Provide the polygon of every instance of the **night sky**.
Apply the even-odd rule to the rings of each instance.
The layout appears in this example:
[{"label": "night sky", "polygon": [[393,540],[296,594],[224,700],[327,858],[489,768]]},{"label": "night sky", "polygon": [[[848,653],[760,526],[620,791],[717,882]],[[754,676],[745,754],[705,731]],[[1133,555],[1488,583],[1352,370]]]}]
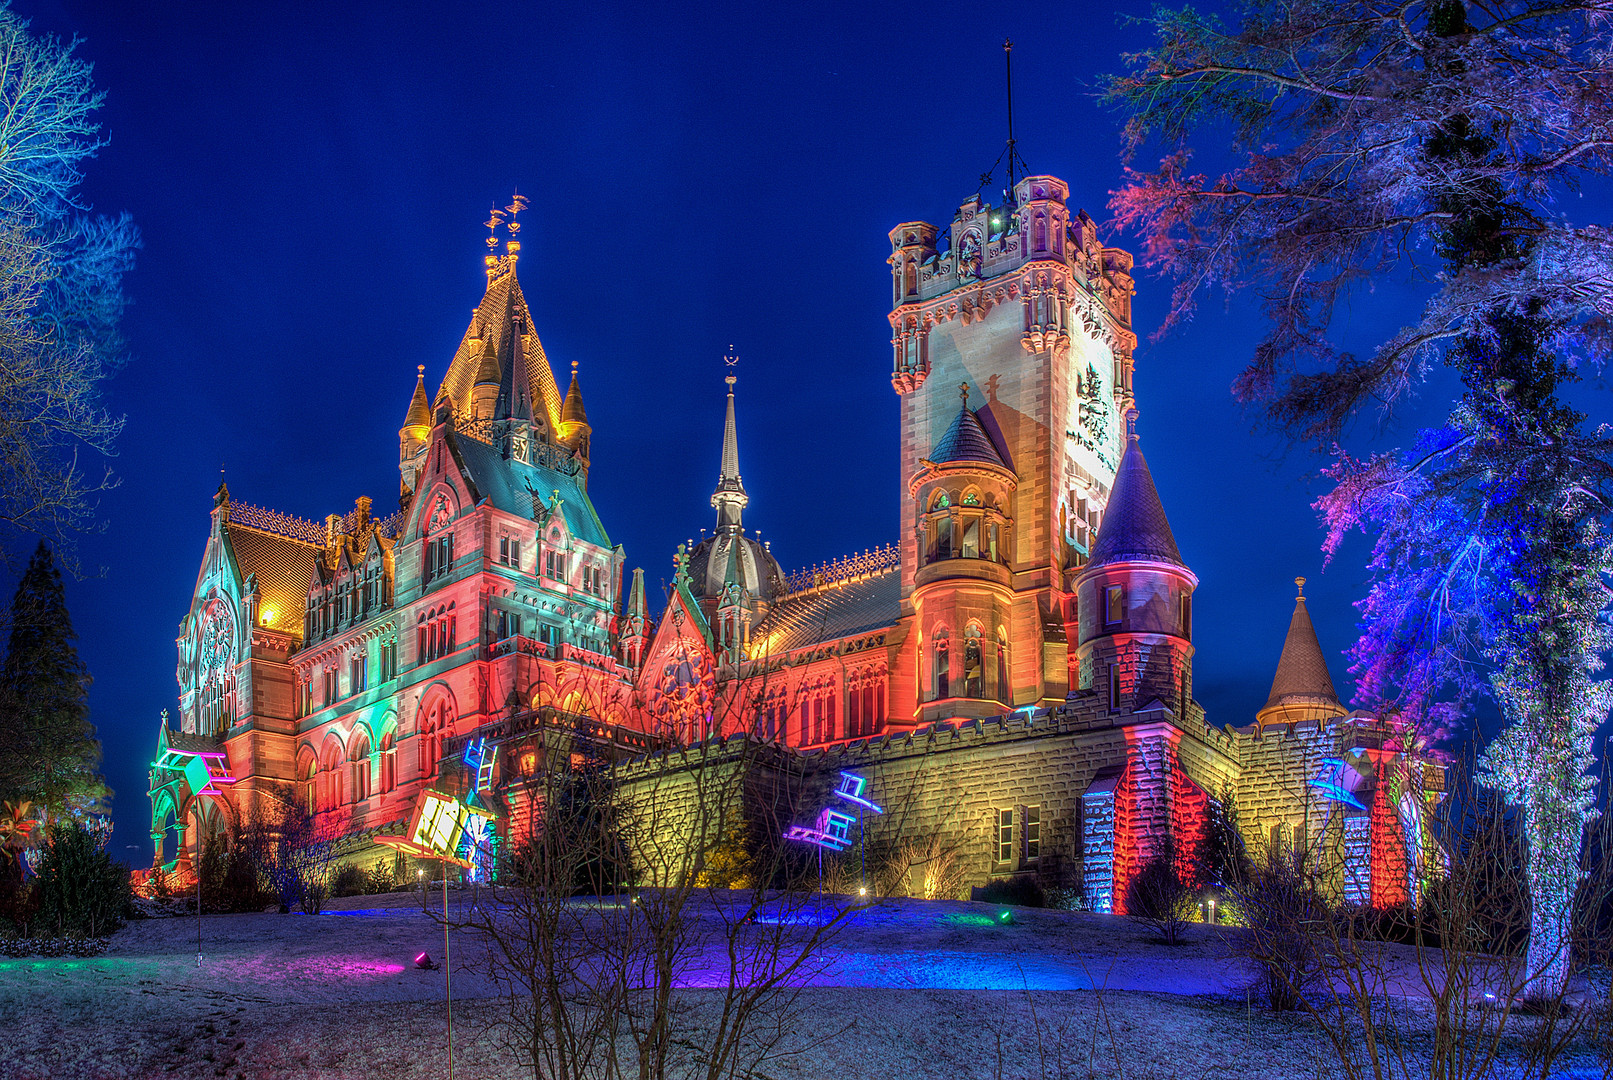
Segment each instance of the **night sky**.
[{"label": "night sky", "polygon": [[[678,13],[675,5],[143,4],[17,0],[36,30],[78,37],[108,98],[102,117],[109,144],[89,166],[85,195],[97,212],[131,211],[144,236],[126,327],[134,359],[108,386],[111,407],[128,418],[115,468],[123,484],[101,502],[107,530],[84,543],[85,562],[105,572],[68,588],[114,800],[117,852],[135,865],[149,860],[145,779],[161,710],[176,709],[175,636],[196,578],[221,465],[234,499],[318,520],[368,494],[384,515],[397,495],[397,436],[420,363],[433,393],[482,291],[483,220],[517,188],[528,198],[519,274],[560,385],[577,359],[593,435],[590,493],[607,529],[656,591],[670,575],[674,545],[710,527],[721,434],[724,349],[737,349],[741,469],[752,500],[745,514],[789,571],[895,540],[898,527],[897,398],[890,387],[888,229],[913,218],[945,225],[999,154],[1005,134],[1002,38],[1014,38],[1016,136],[1033,172],[1058,175],[1099,222],[1121,174],[1117,118],[1092,98],[1097,79],[1146,42],[1144,0],[1115,5],[708,5]],[[1212,301],[1194,322],[1159,343],[1147,340],[1165,312],[1168,284],[1138,271],[1136,383],[1144,448],[1184,557],[1198,575],[1196,690],[1214,724],[1247,724],[1267,696],[1300,573],[1342,696],[1366,549],[1357,541],[1324,574],[1314,511],[1316,460],[1254,429],[1227,389],[1259,331],[1255,300]],[[1417,295],[1412,285],[1386,281],[1340,318],[1340,336],[1362,348],[1383,336]]]}]

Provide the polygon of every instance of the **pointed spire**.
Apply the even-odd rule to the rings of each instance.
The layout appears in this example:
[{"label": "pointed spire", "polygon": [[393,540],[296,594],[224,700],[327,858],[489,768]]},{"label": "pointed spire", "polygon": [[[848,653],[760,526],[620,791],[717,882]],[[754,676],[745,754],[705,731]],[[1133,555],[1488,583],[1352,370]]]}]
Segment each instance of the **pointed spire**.
[{"label": "pointed spire", "polygon": [[490,333],[483,338],[484,342],[473,386],[497,386],[500,382],[500,369],[494,339]]},{"label": "pointed spire", "polygon": [[1323,706],[1342,711],[1325,659],[1308,612],[1302,590],[1306,579],[1298,577],[1295,582],[1299,592],[1268,700],[1263,710],[1281,706]]},{"label": "pointed spire", "polygon": [[587,424],[587,418],[580,389],[578,374],[578,362],[573,359],[571,380],[562,407],[562,423],[572,423]]},{"label": "pointed spire", "polygon": [[739,474],[737,448],[737,429],[735,415],[734,388],[736,377],[730,374],[725,378],[728,388],[720,480],[710,502],[718,511],[717,530],[739,532],[742,528],[742,510],[749,502]]},{"label": "pointed spire", "polygon": [[417,382],[406,417],[405,427],[422,427],[429,428],[431,424],[431,408],[424,387],[424,365],[417,365]]},{"label": "pointed spire", "polygon": [[638,620],[638,626],[642,627],[647,615],[644,581],[644,572],[642,568],[635,568],[628,602],[628,618]]},{"label": "pointed spire", "polygon": [[508,334],[512,345],[510,362],[501,373],[498,394],[494,411],[494,419],[532,420],[532,413],[529,399],[530,387],[524,341],[524,322],[512,314]]},{"label": "pointed spire", "polygon": [[1149,561],[1171,563],[1185,568],[1136,434],[1133,430],[1129,436],[1091,555],[1091,566],[1130,561]]}]

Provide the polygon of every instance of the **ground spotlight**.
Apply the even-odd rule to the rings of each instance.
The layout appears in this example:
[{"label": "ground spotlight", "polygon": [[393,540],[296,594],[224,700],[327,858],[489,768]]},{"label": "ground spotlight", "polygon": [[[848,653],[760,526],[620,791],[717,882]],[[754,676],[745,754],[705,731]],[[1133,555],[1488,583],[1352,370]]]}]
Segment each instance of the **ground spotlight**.
[{"label": "ground spotlight", "polygon": [[1013,914],[1011,910],[1005,909],[998,913],[996,921],[1002,925],[1007,925],[1013,923]]},{"label": "ground spotlight", "polygon": [[423,951],[414,958],[414,964],[418,969],[429,970],[435,966],[432,962],[427,952]]}]

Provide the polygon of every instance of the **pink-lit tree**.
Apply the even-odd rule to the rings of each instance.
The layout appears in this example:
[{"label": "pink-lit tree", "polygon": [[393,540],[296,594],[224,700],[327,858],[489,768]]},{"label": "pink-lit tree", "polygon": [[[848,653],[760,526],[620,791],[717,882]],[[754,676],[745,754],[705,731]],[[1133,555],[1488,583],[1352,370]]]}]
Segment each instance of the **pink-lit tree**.
[{"label": "pink-lit tree", "polygon": [[[1252,3],[1236,6],[1233,28],[1188,8],[1154,15],[1155,42],[1108,91],[1127,111],[1130,150],[1157,136],[1168,145],[1155,171],[1132,171],[1110,203],[1120,221],[1144,234],[1144,262],[1175,277],[1171,325],[1190,317],[1203,290],[1258,290],[1270,325],[1233,387],[1239,398],[1261,405],[1276,428],[1331,455],[1334,489],[1320,500],[1330,554],[1355,526],[1374,534],[1373,579],[1354,656],[1360,704],[1405,715],[1434,736],[1483,690],[1496,699],[1507,725],[1483,758],[1485,778],[1524,812],[1533,918],[1528,962],[1532,993],[1559,989],[1568,971],[1567,931],[1583,825],[1590,814],[1590,737],[1613,701],[1595,675],[1609,646],[1606,575],[1613,562],[1604,530],[1613,483],[1613,445],[1560,397],[1583,364],[1602,365],[1613,344],[1613,232],[1567,219],[1555,201],[1613,164],[1613,3],[1510,1],[1468,8],[1458,1]],[[1411,449],[1354,458],[1338,446],[1347,424],[1365,410],[1390,411],[1440,362],[1458,369],[1465,390],[1442,427],[1423,433]],[[1361,356],[1347,350],[1333,331],[1333,310],[1391,276],[1418,281],[1428,296],[1417,318]],[[1189,139],[1209,126],[1232,133],[1234,160],[1216,177],[1192,172]]]}]

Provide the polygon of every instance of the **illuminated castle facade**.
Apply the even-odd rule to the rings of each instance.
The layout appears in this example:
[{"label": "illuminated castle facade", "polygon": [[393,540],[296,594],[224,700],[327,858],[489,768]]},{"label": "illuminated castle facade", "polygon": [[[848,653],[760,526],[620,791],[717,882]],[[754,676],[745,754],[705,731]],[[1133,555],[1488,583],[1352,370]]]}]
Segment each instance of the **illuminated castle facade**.
[{"label": "illuminated castle facade", "polygon": [[1194,575],[1178,549],[1134,430],[1130,255],[1101,243],[1088,216],[1069,211],[1064,182],[1044,176],[1022,179],[1002,208],[968,200],[945,230],[915,220],[891,230],[893,389],[901,397],[898,543],[792,576],[746,528],[733,377],[729,380],[713,534],[691,549],[680,546],[666,607],[652,621],[640,570],[630,574],[588,496],[590,430],[575,367],[562,397],[520,293],[517,241],[486,259],[487,289],[433,399],[420,372],[400,435],[401,510],[378,518],[366,499],[321,525],[238,504],[221,485],[195,591],[179,637],[180,725],[162,725],[151,787],[156,866],[187,859],[200,834],[231,831],[267,797],[290,798],[349,836],[353,848],[401,827],[424,789],[453,782],[466,741],[476,737],[503,748],[496,797],[516,809],[542,759],[530,733],[560,720],[629,758],[734,735],[779,745],[806,772],[855,768],[910,797],[902,830],[946,837],[967,883],[1028,873],[1102,911],[1122,908],[1128,879],[1173,836],[1179,852],[1199,842],[1212,800],[1235,799],[1246,837],[1331,845],[1346,893],[1383,903],[1405,898],[1426,844],[1420,820],[1439,778],[1381,722],[1344,714],[1300,598],[1267,706],[1248,726],[1212,728],[1192,695]]}]

